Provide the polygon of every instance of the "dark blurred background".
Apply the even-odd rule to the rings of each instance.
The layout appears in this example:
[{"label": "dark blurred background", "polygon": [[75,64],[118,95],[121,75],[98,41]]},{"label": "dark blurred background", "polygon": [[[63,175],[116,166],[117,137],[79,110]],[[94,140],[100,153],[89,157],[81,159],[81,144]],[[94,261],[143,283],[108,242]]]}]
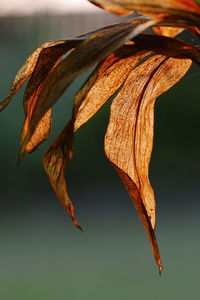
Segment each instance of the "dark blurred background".
[{"label": "dark blurred background", "polygon": [[[83,234],[77,230],[53,193],[41,163],[44,152],[66,124],[72,109],[73,96],[89,74],[82,76],[75,81],[53,108],[53,127],[51,138],[33,154],[26,155],[21,165],[17,168],[16,164],[20,141],[20,132],[24,119],[22,103],[24,88],[15,96],[10,104],[0,115],[1,140],[0,147],[0,186],[1,190],[0,229],[1,234],[0,259],[0,299],[31,300],[79,299],[98,300],[107,299],[111,300],[132,299],[142,300],[171,299],[198,299],[200,290],[199,285],[199,268],[200,238],[199,233],[200,161],[199,157],[200,147],[199,133],[200,123],[199,117],[200,111],[199,91],[200,69],[195,65],[181,82],[157,100],[155,110],[155,132],[154,147],[150,167],[150,180],[154,189],[157,203],[157,227],[156,232],[164,267],[163,276],[159,278],[158,271],[153,259],[148,239],[128,195],[119,178],[106,159],[103,148],[103,142],[109,115],[110,100],[97,115],[76,134],[75,154],[66,171],[66,175],[77,218],[84,230]],[[118,17],[107,14],[85,14],[60,15],[46,14],[31,16],[5,16],[0,18],[0,99],[6,97],[16,72],[31,52],[40,44],[50,40],[64,39],[116,21]]]}]

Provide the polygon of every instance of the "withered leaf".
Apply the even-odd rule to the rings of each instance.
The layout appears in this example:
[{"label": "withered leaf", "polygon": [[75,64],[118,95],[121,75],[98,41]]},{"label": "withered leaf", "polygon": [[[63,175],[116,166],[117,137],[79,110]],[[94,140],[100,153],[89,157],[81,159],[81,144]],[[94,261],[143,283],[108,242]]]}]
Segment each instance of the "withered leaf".
[{"label": "withered leaf", "polygon": [[[56,140],[45,153],[43,160],[43,164],[52,186],[63,206],[67,210],[76,226],[81,229],[75,218],[74,211],[68,192],[64,172],[66,165],[73,155],[74,139],[74,133],[98,111],[114,93],[118,92],[111,106],[110,119],[105,138],[105,151],[109,160],[116,170],[126,187],[149,237],[154,257],[161,273],[162,267],[159,251],[154,231],[155,227],[156,211],[154,193],[149,181],[148,172],[153,143],[154,109],[155,99],[174,85],[183,77],[191,65],[191,60],[200,65],[200,46],[192,46],[173,37],[182,30],[186,29],[200,40],[200,7],[192,0],[91,0],[90,2],[107,10],[120,14],[126,14],[137,11],[147,16],[126,20],[121,23],[107,26],[68,40],[45,43],[34,51],[19,71],[14,80],[8,97],[0,103],[0,110],[7,106],[11,99],[21,86],[30,78],[24,97],[25,120],[21,135],[21,148],[19,156],[19,162],[21,160],[25,151],[31,152],[49,136],[51,128],[51,108],[69,85],[76,77],[93,66],[97,65],[89,78],[75,96],[72,117]],[[158,35],[144,34],[143,31],[151,27]]]},{"label": "withered leaf", "polygon": [[56,45],[64,43],[64,41],[58,41],[54,42],[48,42],[43,44],[34,51],[28,58],[24,64],[20,69],[17,74],[12,84],[11,88],[10,93],[7,98],[0,103],[0,111],[4,109],[9,103],[12,98],[15,94],[20,88],[31,76],[33,72],[38,59],[40,54],[43,50],[43,49]]},{"label": "withered leaf", "polygon": [[[47,78],[52,71],[63,56],[65,54],[70,50],[76,46],[84,39],[84,34],[83,36],[63,41],[58,41],[48,42],[43,44],[39,47],[32,53],[18,72],[12,84],[11,88],[10,93],[7,98],[0,103],[0,111],[4,109],[8,105],[12,98],[25,82],[30,78],[30,80],[25,92],[24,99],[24,108],[26,117],[24,125],[22,131],[21,136],[21,140],[23,143],[24,136],[28,130],[29,126],[30,119],[38,96],[45,83]],[[49,109],[42,118],[39,123],[31,139],[27,145],[26,150],[27,152],[31,152],[40,144],[47,139],[50,133],[51,127],[51,109]],[[86,34],[85,37],[86,38],[91,34]]]},{"label": "withered leaf", "polygon": [[60,135],[48,150],[45,154],[43,158],[43,164],[52,186],[58,198],[63,206],[67,211],[70,215],[75,225],[80,229],[82,228],[80,226],[75,219],[74,213],[74,209],[68,194],[64,173],[64,169],[66,164],[71,158],[73,154],[73,141],[74,137],[73,128],[73,120],[71,119],[66,126]]},{"label": "withered leaf", "polygon": [[[0,104],[0,110],[3,110],[8,104],[12,98],[15,94],[26,81],[30,78],[24,97],[24,108],[26,117],[25,121],[21,135],[21,141],[23,142],[24,137],[29,127],[29,123],[32,113],[34,107],[37,100],[38,95],[44,85],[49,74],[64,54],[70,50],[75,46],[83,40],[78,38],[79,39],[75,39],[64,41],[59,41],[49,42],[45,43],[39,47],[32,53],[18,72],[13,82],[9,96],[4,100]],[[27,152],[31,152],[40,144],[48,138],[50,133],[51,127],[51,109],[49,109],[42,118],[39,123],[31,139],[27,145],[26,150]]]},{"label": "withered leaf", "polygon": [[155,52],[159,54],[161,54],[172,57],[183,58],[189,58],[196,62],[198,64],[200,64],[200,50],[190,45],[183,41],[177,39],[164,36],[157,36],[148,34],[140,34],[140,35],[134,38],[133,41],[138,49],[143,49]]},{"label": "withered leaf", "polygon": [[72,51],[69,55],[60,62],[50,74],[45,85],[41,91],[34,107],[29,125],[29,129],[23,141],[19,155],[19,161],[21,160],[27,145],[36,128],[38,123],[43,116],[53,105],[73,80],[76,77],[98,62],[102,60],[111,53],[122,45],[123,43],[137,35],[149,27],[157,23],[159,20],[149,20],[145,18],[143,19],[139,18],[127,24],[123,24],[117,29],[102,33],[96,34],[87,39],[78,45],[76,49]]},{"label": "withered leaf", "polygon": [[183,0],[185,1],[179,0],[143,0],[88,0],[92,3],[106,10],[113,12],[117,14],[126,14],[131,13],[135,10],[145,14],[145,13],[149,13],[152,15],[154,15],[158,13],[164,13],[177,14],[181,14],[189,12],[194,14],[200,12],[200,10],[197,4],[192,0]]},{"label": "withered leaf", "polygon": [[16,93],[21,87],[31,76],[35,68],[37,63],[39,64],[40,55],[47,52],[49,48],[50,49],[52,50],[48,53],[53,52],[55,52],[58,48],[62,52],[64,49],[65,53],[76,46],[81,42],[96,32],[99,32],[99,30],[95,30],[94,32],[90,33],[84,34],[75,38],[65,40],[57,41],[47,42],[38,47],[28,58],[20,69],[16,75],[11,87],[10,92],[7,98],[4,99],[0,104],[0,111],[2,111],[9,103],[13,97]]},{"label": "withered leaf", "polygon": [[[71,216],[76,226],[80,227],[75,219],[73,207],[67,190],[65,177],[64,176],[64,169],[67,163],[71,158],[73,154],[73,145],[74,137],[73,132],[75,131],[97,112],[98,109],[104,104],[123,82],[132,68],[134,67],[145,54],[143,52],[135,57],[133,54],[139,51],[135,49],[130,51],[130,48],[124,47],[123,51],[119,53],[125,58],[121,61],[116,53],[108,57],[105,61],[97,67],[75,97],[73,109],[73,116],[65,128],[55,142],[51,146],[45,154],[43,158],[43,163],[48,176],[54,190],[62,204]],[[95,103],[94,99],[97,89],[101,92],[102,84],[107,89]],[[113,84],[116,83],[116,77],[118,81],[117,85]],[[133,55],[129,57],[130,53]],[[92,88],[97,86],[97,88]],[[128,57],[124,57],[128,55]]]},{"label": "withered leaf", "polygon": [[[43,87],[49,75],[53,70],[57,64],[61,59],[74,45],[74,41],[67,41],[60,44],[54,45],[53,49],[50,47],[46,48],[41,52],[36,64],[34,71],[31,77],[25,92],[24,99],[24,108],[26,117],[22,131],[21,136],[21,142],[23,143],[24,136],[25,136],[28,130],[31,117],[33,110],[39,94]],[[42,118],[38,124],[34,133],[31,139],[26,147],[26,151],[30,152],[34,151],[37,146],[46,140],[49,136],[51,128],[51,109],[49,109]]]},{"label": "withered leaf", "polygon": [[154,107],[155,99],[171,87],[182,78],[191,65],[191,60],[185,59],[166,58],[165,56],[156,55],[148,59],[132,71],[118,94],[113,101],[111,108],[110,118],[105,140],[105,152],[108,158],[116,169],[125,185],[133,201],[150,240],[154,256],[159,268],[162,268],[157,245],[153,230],[155,227],[155,202],[153,190],[149,182],[148,175],[149,162],[151,155],[153,143]]},{"label": "withered leaf", "polygon": [[[76,99],[79,98],[79,103],[77,114],[75,119],[74,128],[74,132],[78,129],[96,114],[97,112],[106,102],[120,87],[130,72],[137,64],[140,60],[148,54],[148,52],[139,50],[135,47],[132,47],[132,56],[122,58],[114,63],[111,63],[109,67],[108,66],[108,61],[114,59],[111,55],[105,61],[103,65],[98,72],[96,78],[91,87],[84,95],[80,101],[80,95],[81,89],[76,95],[75,99],[75,103],[78,102]],[[104,71],[104,64],[106,64],[107,67]],[[120,50],[123,52],[123,49]]]}]

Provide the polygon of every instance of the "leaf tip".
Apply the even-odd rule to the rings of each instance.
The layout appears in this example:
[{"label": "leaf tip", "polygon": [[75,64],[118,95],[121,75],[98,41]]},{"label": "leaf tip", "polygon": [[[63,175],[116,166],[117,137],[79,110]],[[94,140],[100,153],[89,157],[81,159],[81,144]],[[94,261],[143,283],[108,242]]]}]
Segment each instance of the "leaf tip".
[{"label": "leaf tip", "polygon": [[25,150],[23,146],[24,145],[22,145],[19,152],[18,156],[17,165],[19,166],[23,158]]},{"label": "leaf tip", "polygon": [[75,226],[83,232],[83,228],[79,225],[75,218],[74,209],[72,204],[70,202],[69,206],[68,211],[70,215]]},{"label": "leaf tip", "polygon": [[74,223],[77,228],[82,232],[83,232],[83,228],[75,221],[77,220],[73,220]]},{"label": "leaf tip", "polygon": [[159,267],[159,274],[161,277],[162,274],[163,268],[161,264]]}]

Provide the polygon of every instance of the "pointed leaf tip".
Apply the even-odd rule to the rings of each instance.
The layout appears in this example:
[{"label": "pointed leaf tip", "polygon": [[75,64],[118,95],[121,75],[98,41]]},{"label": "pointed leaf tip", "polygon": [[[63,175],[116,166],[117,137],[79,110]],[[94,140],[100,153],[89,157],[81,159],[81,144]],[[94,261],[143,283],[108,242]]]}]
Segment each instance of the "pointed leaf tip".
[{"label": "pointed leaf tip", "polygon": [[21,165],[20,164],[23,158],[25,152],[26,146],[27,143],[23,143],[20,148],[18,156],[17,165]]},{"label": "pointed leaf tip", "polygon": [[45,154],[43,158],[43,165],[48,176],[51,184],[56,194],[62,205],[69,214],[73,221],[75,226],[82,231],[84,230],[82,228],[75,219],[74,208],[72,204],[68,193],[67,186],[64,173],[64,169],[68,161],[71,159],[73,152],[74,135],[73,130],[73,120],[71,119],[67,124],[64,129],[58,137],[50,147]]},{"label": "pointed leaf tip", "polygon": [[83,228],[79,225],[75,218],[74,209],[72,204],[70,202],[69,205],[69,209],[67,209],[67,210],[70,215],[75,226],[83,232]]},{"label": "pointed leaf tip", "polygon": [[159,274],[161,277],[163,269],[162,265],[160,266],[159,267]]}]

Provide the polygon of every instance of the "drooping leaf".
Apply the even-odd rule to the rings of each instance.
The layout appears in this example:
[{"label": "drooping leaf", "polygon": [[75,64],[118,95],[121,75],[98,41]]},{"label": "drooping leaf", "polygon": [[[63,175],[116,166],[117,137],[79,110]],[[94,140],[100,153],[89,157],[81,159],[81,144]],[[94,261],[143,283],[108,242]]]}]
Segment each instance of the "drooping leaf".
[{"label": "drooping leaf", "polygon": [[[47,140],[50,134],[51,130],[52,116],[52,112],[50,108],[43,116],[39,122],[34,133],[31,138],[26,147],[26,152],[30,152],[29,153],[33,152],[36,148],[38,146],[44,142],[46,140]],[[28,109],[28,114],[24,123],[21,135],[21,142],[23,142],[24,136],[28,130],[29,126],[29,122],[32,110],[31,111],[31,106],[29,111]]]},{"label": "drooping leaf", "polygon": [[29,125],[29,130],[24,138],[19,155],[19,161],[22,159],[25,149],[35,130],[39,121],[43,116],[54,104],[64,91],[74,79],[76,77],[91,67],[98,62],[102,60],[128,40],[139,34],[149,27],[157,23],[159,20],[151,20],[138,18],[127,24],[121,24],[120,28],[93,35],[78,45],[76,49],[71,52],[67,57],[60,62],[50,74],[45,85],[39,95],[33,111]]},{"label": "drooping leaf", "polygon": [[[75,131],[97,112],[100,108],[120,86],[128,75],[131,70],[139,61],[145,55],[143,51],[137,50],[137,48],[129,49],[129,47],[125,47],[119,54],[117,51],[111,55],[101,64],[97,67],[75,97],[73,109],[73,114],[72,118],[55,142],[51,146],[45,154],[43,160],[44,166],[53,188],[59,199],[71,216],[76,226],[80,227],[75,220],[73,207],[67,190],[67,186],[64,174],[64,169],[67,163],[71,158],[73,154],[73,142],[74,140],[73,131]],[[95,103],[94,96],[98,88],[101,95],[96,94],[99,98]],[[101,93],[102,86],[108,92]],[[121,61],[119,56],[124,57]],[[138,52],[141,54],[134,56]],[[116,85],[114,84],[118,81]]]},{"label": "drooping leaf", "polygon": [[[102,30],[95,30],[95,31],[78,36],[78,37],[65,40],[57,41],[47,42],[38,47],[27,59],[16,75],[11,87],[10,92],[7,98],[6,98],[1,102],[0,103],[0,111],[2,111],[9,103],[13,97],[16,93],[21,87],[31,76],[34,70],[40,56],[43,52],[44,51],[45,53],[47,49],[52,49],[51,53],[52,52],[56,51],[56,49],[65,49],[65,53],[71,49],[76,46],[81,42],[92,35],[93,34],[98,32]],[[113,26],[108,26],[111,27],[116,27],[119,25],[115,25]]]},{"label": "drooping leaf", "polygon": [[[37,101],[38,96],[46,81],[49,75],[53,70],[57,64],[66,53],[74,46],[74,42],[66,41],[53,47],[49,47],[42,50],[38,59],[33,73],[26,89],[24,97],[24,108],[26,117],[25,120],[21,135],[21,142],[23,143],[24,137],[28,131],[31,117],[34,107]],[[31,139],[26,147],[26,151],[30,152],[34,151],[36,147],[48,138],[50,133],[51,127],[51,109],[49,109],[42,118],[38,124],[34,133]]]},{"label": "drooping leaf", "polygon": [[[185,58],[190,58],[199,63],[200,51],[186,43],[182,41],[162,36],[140,34],[133,39],[134,45],[129,44],[122,47],[113,55],[109,56],[105,61],[90,86],[84,94],[80,89],[75,98],[75,104],[77,96],[80,99],[80,93],[86,98],[82,100],[75,119],[74,129],[75,131],[90,119],[114,93],[121,85],[124,80],[137,63],[145,56],[151,51],[172,57]],[[114,58],[121,53],[121,59],[118,59],[114,64]],[[113,62],[110,67],[105,70],[103,69],[109,62]],[[139,49],[144,50],[144,53],[139,51]],[[89,77],[88,82],[92,81]],[[128,54],[129,57],[124,57]],[[87,87],[88,83],[86,83]]]},{"label": "drooping leaf", "polygon": [[[126,20],[121,23],[107,26],[69,40],[46,43],[39,47],[28,59],[18,73],[12,85],[9,96],[0,105],[0,111],[6,106],[20,87],[30,78],[24,97],[24,108],[26,117],[21,136],[22,144],[19,159],[20,161],[25,151],[31,152],[49,136],[51,127],[51,108],[63,92],[76,77],[91,67],[98,64],[92,74],[76,95],[74,101],[72,116],[64,129],[44,155],[43,164],[55,192],[77,227],[81,229],[74,216],[74,209],[68,193],[64,172],[65,166],[73,155],[74,139],[74,132],[90,119],[116,91],[119,91],[111,107],[110,119],[105,139],[105,151],[108,158],[120,176],[126,187],[149,237],[154,257],[161,273],[162,267],[158,246],[154,232],[155,226],[155,203],[154,194],[148,178],[148,171],[153,143],[154,103],[156,98],[167,90],[183,77],[191,65],[191,59],[199,64],[200,49],[198,45],[194,47],[180,40],[169,38],[174,36],[182,30],[186,29],[199,39],[200,9],[193,0],[91,0],[90,2],[110,11],[120,14],[127,14],[136,11],[147,16]],[[145,29],[150,27],[161,36],[141,34]],[[65,59],[61,60],[66,53]]]},{"label": "drooping leaf", "polygon": [[149,182],[148,175],[148,170],[153,142],[154,106],[155,98],[166,91],[182,78],[191,65],[191,60],[185,59],[166,58],[165,56],[156,55],[148,59],[131,72],[119,93],[113,101],[111,108],[110,118],[105,140],[105,152],[108,158],[117,171],[125,185],[133,201],[150,240],[155,260],[161,269],[161,264],[157,244],[153,231],[155,227],[155,202],[153,190]]},{"label": "drooping leaf", "polygon": [[56,140],[49,149],[48,149],[43,158],[43,164],[52,186],[55,192],[61,203],[70,215],[74,223],[77,228],[81,229],[80,225],[79,225],[75,219],[74,213],[74,209],[68,194],[66,183],[65,179],[64,170],[66,164],[73,154],[73,141],[74,137],[73,128],[73,123],[72,118],[66,126],[62,132]]},{"label": "drooping leaf", "polygon": [[57,41],[55,42],[48,42],[43,44],[34,51],[28,58],[24,64],[20,69],[17,74],[12,84],[11,88],[10,93],[7,98],[0,103],[0,111],[4,109],[9,103],[12,98],[15,94],[20,88],[31,76],[33,72],[39,56],[43,49],[56,45],[58,45],[64,43],[64,41]]},{"label": "drooping leaf", "polygon": [[[40,91],[44,85],[49,74],[53,69],[58,61],[62,58],[63,55],[83,40],[81,38],[74,39],[65,41],[59,41],[49,42],[45,43],[39,47],[32,53],[18,72],[13,82],[9,96],[4,100],[0,104],[0,110],[2,110],[8,105],[12,98],[15,94],[26,81],[31,77],[25,93],[24,100],[24,108],[26,117],[25,121],[21,135],[21,139],[23,143],[24,136],[28,130],[30,118],[32,114],[33,109],[37,100],[38,95]],[[38,124],[33,136],[27,145],[26,150],[27,152],[31,152],[35,149],[37,145],[41,143],[48,138],[51,128],[51,110],[48,110]]]},{"label": "drooping leaf", "polygon": [[[149,53],[146,51],[141,51],[136,47],[132,47],[131,56],[125,57],[120,59],[114,63],[111,63],[109,67],[104,70],[104,64],[108,65],[108,61],[113,59],[112,55],[108,57],[99,71],[92,86],[87,91],[80,100],[80,94],[81,90],[78,92],[75,98],[75,103],[77,98],[79,98],[79,104],[77,114],[75,119],[74,128],[74,132],[78,129],[96,114],[97,112],[106,102],[120,87],[130,72],[137,64],[140,60]],[[123,49],[120,49],[120,52],[123,53]]]}]

